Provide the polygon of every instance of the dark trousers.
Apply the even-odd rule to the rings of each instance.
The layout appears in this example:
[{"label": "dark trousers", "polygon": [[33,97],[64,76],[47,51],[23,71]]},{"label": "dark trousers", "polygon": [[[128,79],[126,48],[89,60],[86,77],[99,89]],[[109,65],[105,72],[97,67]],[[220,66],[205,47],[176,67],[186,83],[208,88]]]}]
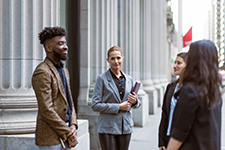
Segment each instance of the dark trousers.
[{"label": "dark trousers", "polygon": [[104,150],[128,150],[129,145],[131,136],[131,134],[118,135],[108,134],[99,134],[99,138],[101,146],[101,149]]}]

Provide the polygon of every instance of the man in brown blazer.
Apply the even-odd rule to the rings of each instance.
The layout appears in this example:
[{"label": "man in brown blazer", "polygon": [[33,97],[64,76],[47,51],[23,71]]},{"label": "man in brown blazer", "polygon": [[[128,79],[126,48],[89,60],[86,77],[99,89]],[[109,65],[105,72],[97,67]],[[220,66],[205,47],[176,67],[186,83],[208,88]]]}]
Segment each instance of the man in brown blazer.
[{"label": "man in brown blazer", "polygon": [[40,150],[45,150],[52,149],[56,150],[69,149],[76,146],[78,144],[76,131],[78,127],[77,122],[75,110],[71,94],[69,82],[69,74],[68,69],[64,68],[62,60],[67,60],[67,55],[68,49],[67,44],[65,38],[67,31],[60,27],[47,27],[39,33],[40,44],[43,44],[45,51],[47,56],[44,61],[39,64],[35,70],[32,77],[32,85],[36,95],[38,104],[38,112],[36,128],[35,139],[36,144]]}]

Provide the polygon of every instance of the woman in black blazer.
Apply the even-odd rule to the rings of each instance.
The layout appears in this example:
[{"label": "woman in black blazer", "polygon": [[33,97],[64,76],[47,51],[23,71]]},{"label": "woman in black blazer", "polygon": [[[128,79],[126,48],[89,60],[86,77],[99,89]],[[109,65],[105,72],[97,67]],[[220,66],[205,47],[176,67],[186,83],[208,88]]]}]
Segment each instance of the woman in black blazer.
[{"label": "woman in black blazer", "polygon": [[177,104],[174,113],[173,125],[167,150],[178,150],[176,149],[185,150],[221,150],[221,112],[222,100],[220,91],[221,79],[218,72],[218,56],[217,49],[214,43],[208,40],[202,40],[193,43],[190,45],[190,49],[188,53],[187,62],[185,69],[182,74],[179,80],[180,88],[175,94],[175,98],[177,98]]},{"label": "woman in black blazer", "polygon": [[[176,104],[176,101],[173,96],[173,95],[175,91],[178,87],[178,80],[168,84],[164,96],[162,110],[161,121],[159,127],[158,137],[159,137],[158,145],[160,150],[165,150],[167,146],[170,135],[171,125],[172,127],[172,121],[173,111]],[[182,53],[178,53],[176,59],[175,58],[174,71],[174,75],[176,75],[180,76],[180,75],[182,71],[185,67],[186,65],[185,60],[186,62],[187,53],[185,52],[180,52]],[[170,100],[172,100],[173,98],[173,101]]]}]

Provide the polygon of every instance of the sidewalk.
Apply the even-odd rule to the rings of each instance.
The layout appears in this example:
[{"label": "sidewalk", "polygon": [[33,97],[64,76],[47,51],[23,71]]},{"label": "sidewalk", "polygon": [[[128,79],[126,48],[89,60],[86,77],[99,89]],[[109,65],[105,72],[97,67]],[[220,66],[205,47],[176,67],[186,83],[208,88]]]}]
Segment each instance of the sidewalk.
[{"label": "sidewalk", "polygon": [[[131,141],[129,150],[158,150],[158,128],[159,122],[161,118],[161,108],[157,108],[157,110],[155,114],[153,115],[149,115],[149,117],[148,121],[144,127],[134,127],[134,131],[131,138]],[[222,119],[222,131],[221,135],[222,139],[221,140],[222,145],[221,150],[225,150],[225,93],[223,96]]]}]

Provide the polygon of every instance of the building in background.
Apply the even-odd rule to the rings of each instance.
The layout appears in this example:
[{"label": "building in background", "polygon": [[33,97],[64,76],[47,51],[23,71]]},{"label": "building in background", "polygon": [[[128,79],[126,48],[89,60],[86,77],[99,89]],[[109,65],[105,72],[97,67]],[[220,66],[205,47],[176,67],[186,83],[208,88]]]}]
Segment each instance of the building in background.
[{"label": "building in background", "polygon": [[215,35],[216,31],[215,29],[217,22],[216,24],[216,19],[214,18],[217,18],[216,14],[215,14],[217,9],[216,8],[215,0],[211,0],[210,5],[211,5],[209,10],[208,13],[208,17],[206,23],[205,21],[204,32],[204,38],[212,41],[215,43],[216,42],[215,38],[216,40],[216,33]]},{"label": "building in background", "polygon": [[223,80],[223,84],[224,86],[225,76],[225,0],[211,0],[211,9],[209,10],[207,26],[208,28],[206,32],[208,33],[208,39],[214,42],[216,45],[218,52],[219,59],[219,63],[220,73],[222,74]]},{"label": "building in background", "polygon": [[217,45],[219,49],[219,67],[221,68],[225,67],[224,64],[225,66],[225,1],[223,0],[219,1],[217,0],[217,15],[218,19],[217,23],[218,21],[217,32],[218,43]]},{"label": "building in background", "polygon": [[224,23],[223,25],[224,18],[223,18],[225,13],[223,11],[223,1],[217,0],[213,2],[216,4],[214,5],[216,10],[215,17],[216,15],[215,20],[216,23],[215,28],[215,43],[218,49],[219,55],[219,67],[222,67],[224,62],[224,41],[225,43],[223,34],[224,32]]},{"label": "building in background", "polygon": [[[85,0],[67,1],[63,0],[45,1],[35,1],[31,0],[21,1],[0,1],[0,37],[1,46],[0,51],[0,110],[1,115],[0,122],[0,145],[9,149],[25,149],[36,149],[34,142],[34,136],[37,108],[37,104],[30,80],[34,69],[45,57],[44,51],[38,40],[38,33],[46,26],[60,26],[65,27],[68,31],[68,35],[67,40],[69,48],[69,60],[65,63],[70,71],[71,87],[79,120],[79,128],[78,133],[79,139],[79,145],[75,149],[84,150],[88,149],[99,150],[98,136],[97,132],[98,114],[92,111],[91,107],[91,99],[94,86],[97,76],[107,70],[109,67],[106,60],[107,55],[107,51],[111,46],[116,45],[121,47],[125,58],[122,70],[133,77],[135,81],[139,81],[143,84],[138,95],[142,103],[142,107],[132,112],[135,126],[144,126],[147,121],[149,114],[154,114],[157,107],[161,107],[165,87],[170,80],[171,72],[171,56],[179,50],[182,44],[181,27],[181,22],[179,21],[180,30],[175,31],[173,21],[173,14],[171,10],[171,0],[100,0],[96,1],[90,0]],[[13,139],[14,144],[10,144]],[[178,11],[182,12],[181,7]],[[182,18],[181,14],[178,19]],[[87,129],[89,126],[89,133]]]},{"label": "building in background", "polygon": [[223,70],[225,69],[225,61],[224,57],[225,53],[225,10],[225,1],[223,0],[211,0],[211,9],[209,13],[209,16],[208,21],[209,19],[208,26],[209,37],[208,39],[212,41],[216,44],[218,52],[219,58],[219,68]]}]

